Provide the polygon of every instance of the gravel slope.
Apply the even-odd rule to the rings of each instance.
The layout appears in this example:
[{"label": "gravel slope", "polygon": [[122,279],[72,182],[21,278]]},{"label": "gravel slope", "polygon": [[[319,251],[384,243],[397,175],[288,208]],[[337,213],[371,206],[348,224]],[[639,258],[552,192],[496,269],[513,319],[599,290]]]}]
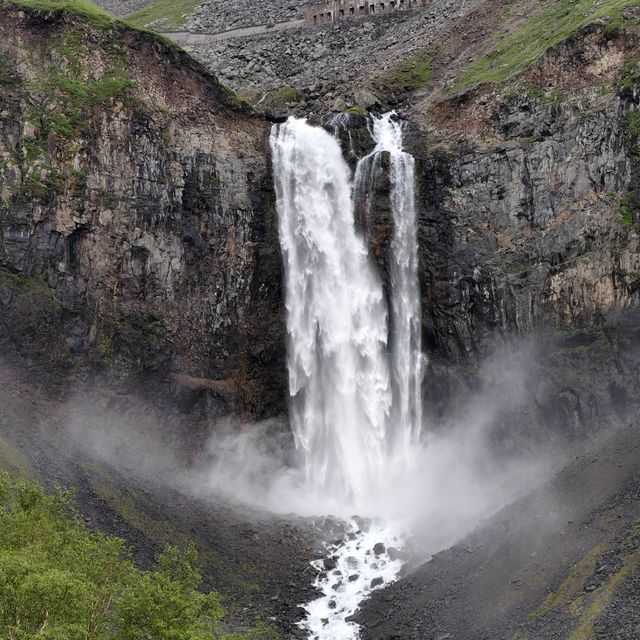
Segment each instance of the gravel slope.
[{"label": "gravel slope", "polygon": [[640,430],[636,423],[615,431],[603,434],[585,450],[577,452],[574,459],[546,485],[496,515],[459,544],[437,555],[412,574],[370,599],[358,616],[365,640],[415,639],[424,640],[483,640],[513,638],[533,640],[640,638],[640,609],[637,605],[640,558]]}]

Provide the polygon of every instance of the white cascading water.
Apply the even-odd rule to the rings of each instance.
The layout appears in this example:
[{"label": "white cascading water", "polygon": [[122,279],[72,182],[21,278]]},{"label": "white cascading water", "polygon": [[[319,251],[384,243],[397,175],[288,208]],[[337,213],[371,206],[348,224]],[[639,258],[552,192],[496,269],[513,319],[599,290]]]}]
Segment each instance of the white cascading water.
[{"label": "white cascading water", "polygon": [[[380,165],[382,153],[389,153],[390,193],[393,228],[390,265],[390,322],[389,351],[392,388],[392,409],[389,432],[390,448],[401,464],[405,465],[409,462],[420,435],[422,417],[421,390],[422,371],[420,301],[418,278],[417,233],[415,206],[415,159],[403,150],[402,123],[395,118],[392,112],[373,120],[372,136],[376,144],[374,151],[359,162],[356,170],[355,187],[357,191],[371,189],[371,181]],[[366,193],[359,196],[367,200]]]},{"label": "white cascading water", "polygon": [[289,383],[291,402],[290,417],[298,449],[303,453],[306,481],[310,488],[341,503],[357,501],[383,469],[386,422],[391,408],[391,391],[386,353],[387,335],[387,315],[380,279],[369,260],[364,240],[355,232],[350,172],[337,141],[323,129],[309,126],[304,120],[290,118],[284,125],[276,126],[272,138],[280,239],[285,265]]},{"label": "white cascading water", "polygon": [[[374,517],[377,493],[396,476],[410,468],[412,449],[418,442],[421,422],[420,306],[417,279],[417,249],[414,197],[414,159],[402,150],[402,129],[391,113],[373,121],[374,152],[359,162],[354,182],[337,140],[323,129],[294,118],[274,127],[271,138],[280,236],[285,268],[291,422],[297,447],[302,454],[307,491],[327,507],[343,512],[350,510]],[[305,606],[308,615],[302,625],[316,640],[351,640],[358,637],[357,624],[347,621],[365,596],[395,579],[402,564],[388,549],[402,547],[402,539],[395,527],[376,519],[349,521],[344,540],[326,549],[334,556],[336,567],[320,573],[315,583],[322,596]],[[385,152],[390,158],[390,198],[393,217],[392,258],[390,262],[389,314],[381,278],[370,258],[366,242],[355,226],[354,192],[369,188],[366,178]]]}]

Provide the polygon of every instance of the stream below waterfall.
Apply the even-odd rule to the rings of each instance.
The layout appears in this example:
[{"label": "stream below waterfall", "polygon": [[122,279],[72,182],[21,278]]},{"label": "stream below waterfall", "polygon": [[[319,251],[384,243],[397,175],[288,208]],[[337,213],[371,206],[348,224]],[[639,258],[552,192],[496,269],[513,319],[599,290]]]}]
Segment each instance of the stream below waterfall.
[{"label": "stream below waterfall", "polygon": [[[326,544],[327,558],[313,563],[318,572],[315,584],[322,596],[303,606],[308,615],[300,625],[316,640],[355,640],[359,627],[349,618],[371,591],[395,581],[402,565],[403,532],[379,503],[392,482],[400,487],[410,474],[421,428],[421,379],[420,306],[418,280],[413,157],[402,149],[402,124],[394,113],[372,118],[370,132],[376,148],[358,162],[354,175],[346,162],[338,140],[326,130],[293,117],[273,128],[271,139],[280,240],[285,270],[290,419],[297,449],[302,459],[305,487],[311,502],[362,516],[345,521],[345,536]],[[368,202],[381,171],[388,171],[389,201],[393,219],[387,293],[364,236],[355,223],[355,199]]]},{"label": "stream below waterfall", "polygon": [[395,581],[402,567],[403,532],[378,520],[366,520],[359,518],[351,518],[345,536],[326,545],[327,559],[314,561],[313,565],[319,572],[314,585],[323,595],[303,606],[308,614],[300,626],[309,632],[309,637],[314,640],[352,640],[358,637],[358,625],[349,619],[371,592]]}]

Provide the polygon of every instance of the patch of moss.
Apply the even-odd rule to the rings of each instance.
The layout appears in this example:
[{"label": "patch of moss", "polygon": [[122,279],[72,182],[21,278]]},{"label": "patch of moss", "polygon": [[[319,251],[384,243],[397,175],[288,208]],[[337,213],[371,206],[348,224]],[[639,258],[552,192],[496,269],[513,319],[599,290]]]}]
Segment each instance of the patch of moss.
[{"label": "patch of moss", "polygon": [[288,85],[285,85],[269,92],[264,101],[270,104],[284,105],[290,103],[297,103],[302,99],[302,95],[299,90],[292,86]]},{"label": "patch of moss", "polygon": [[633,209],[628,199],[625,197],[620,200],[618,211],[621,217],[621,225],[625,227],[633,227],[635,224],[635,218],[634,214]]},{"label": "patch of moss", "polygon": [[466,87],[486,83],[500,83],[521,72],[540,58],[547,50],[571,36],[584,26],[598,19],[604,19],[614,26],[623,22],[622,14],[625,9],[637,5],[637,0],[561,0],[550,4],[543,10],[533,15],[515,31],[499,40],[492,51],[469,66],[451,90],[456,91]]},{"label": "patch of moss", "polygon": [[170,31],[177,30],[184,26],[186,17],[190,14],[199,6],[201,0],[181,0],[177,1],[169,0],[155,0],[141,9],[126,16],[126,22],[138,27],[145,27],[149,26],[158,31]]},{"label": "patch of moss", "polygon": [[640,135],[640,111],[630,111],[627,115],[625,122],[626,129],[629,134],[633,136],[637,136]]},{"label": "patch of moss", "polygon": [[622,569],[611,577],[594,592],[593,600],[580,617],[578,625],[569,637],[569,640],[591,640],[594,636],[594,631],[593,627],[596,620],[600,614],[605,608],[619,587],[626,578],[640,567],[640,549],[625,557]]},{"label": "patch of moss", "polygon": [[234,108],[244,110],[248,109],[251,110],[252,108],[251,104],[247,100],[240,96],[234,91],[230,88],[221,82],[217,82],[222,90],[225,99],[228,105]]},{"label": "patch of moss", "polygon": [[569,574],[556,590],[549,594],[538,610],[530,614],[529,618],[533,623],[554,609],[564,605],[569,606],[574,599],[574,594],[580,591],[582,585],[587,578],[595,571],[599,557],[606,551],[605,545],[599,545],[595,547],[573,567]]},{"label": "patch of moss", "polygon": [[640,77],[638,70],[639,64],[637,58],[631,57],[626,60],[622,70],[619,85],[622,88],[632,88],[637,82]]},{"label": "patch of moss", "polygon": [[[73,139],[84,121],[86,112],[96,106],[107,103],[113,99],[122,98],[133,85],[132,79],[125,73],[113,67],[99,78],[87,79],[57,71],[50,72],[44,81],[34,86],[43,96],[43,102],[32,110],[32,115],[39,123],[43,137],[51,130],[65,139]],[[45,145],[42,139],[40,144]]]},{"label": "patch of moss", "polygon": [[0,468],[9,474],[14,479],[26,480],[31,478],[32,474],[29,466],[17,449],[0,436]]},{"label": "patch of moss", "polygon": [[363,116],[367,114],[366,110],[362,107],[358,105],[354,105],[346,109],[345,112],[349,114],[359,116]]},{"label": "patch of moss", "polygon": [[32,279],[21,274],[11,271],[0,266],[0,283],[12,289],[24,289],[29,287]]},{"label": "patch of moss", "polygon": [[408,93],[426,88],[433,77],[433,63],[437,50],[432,48],[400,62],[393,70],[387,72],[379,77],[376,83],[384,93]]},{"label": "patch of moss", "polygon": [[147,514],[138,505],[139,499],[136,493],[130,490],[122,493],[116,489],[110,477],[99,469],[85,463],[83,466],[93,490],[117,513],[128,523],[143,533],[151,540],[161,546],[170,541],[181,544],[186,547],[190,545],[191,541],[188,537],[177,533],[175,529],[168,521],[155,519]]}]

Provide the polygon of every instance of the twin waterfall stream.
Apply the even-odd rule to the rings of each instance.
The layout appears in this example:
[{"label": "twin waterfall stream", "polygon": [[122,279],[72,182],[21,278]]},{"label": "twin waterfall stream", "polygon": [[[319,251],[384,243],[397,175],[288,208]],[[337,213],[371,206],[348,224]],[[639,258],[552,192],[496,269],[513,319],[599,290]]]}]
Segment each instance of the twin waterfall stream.
[{"label": "twin waterfall stream", "polygon": [[[323,595],[305,606],[308,615],[302,625],[312,639],[324,640],[352,640],[358,637],[358,626],[348,619],[372,590],[395,580],[402,565],[397,550],[403,545],[401,532],[383,518],[376,506],[387,485],[409,471],[421,429],[421,352],[413,157],[402,150],[402,125],[391,113],[372,120],[373,152],[359,161],[354,176],[344,158],[338,140],[324,129],[294,118],[274,127],[271,135],[280,237],[285,269],[290,401],[290,418],[298,451],[302,455],[307,490],[333,511],[361,515],[345,523],[344,539],[326,547],[332,559],[328,564],[319,561],[316,585]],[[361,231],[355,227],[355,202],[368,199],[375,176],[388,164],[392,229],[388,294]]]}]

